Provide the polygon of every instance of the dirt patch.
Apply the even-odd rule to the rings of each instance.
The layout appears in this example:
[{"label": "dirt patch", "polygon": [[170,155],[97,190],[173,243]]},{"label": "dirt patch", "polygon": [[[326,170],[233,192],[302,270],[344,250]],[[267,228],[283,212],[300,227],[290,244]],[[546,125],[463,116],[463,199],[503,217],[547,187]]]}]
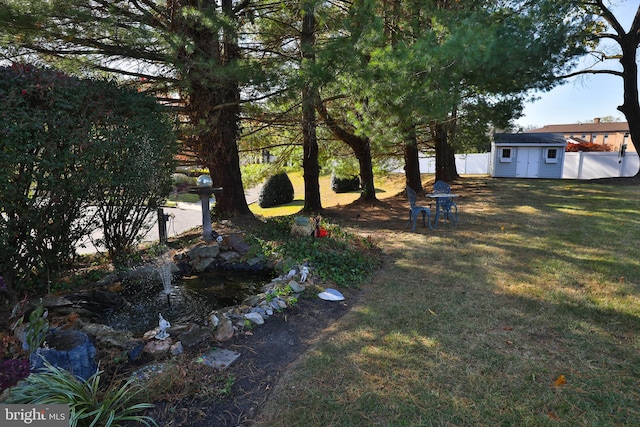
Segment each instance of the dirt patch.
[{"label": "dirt patch", "polygon": [[177,408],[166,402],[156,402],[157,408],[149,413],[161,426],[235,426],[250,424],[260,406],[268,397],[277,380],[298,357],[307,350],[322,331],[343,315],[354,302],[354,297],[350,294],[344,302],[330,302],[319,299],[303,299],[295,306],[268,319],[264,324],[257,327],[248,335],[241,335],[226,343],[217,343],[215,347],[228,349],[240,353],[240,357],[222,373],[227,378],[232,378],[233,384],[228,395],[221,398],[188,400],[190,402],[179,402]]}]

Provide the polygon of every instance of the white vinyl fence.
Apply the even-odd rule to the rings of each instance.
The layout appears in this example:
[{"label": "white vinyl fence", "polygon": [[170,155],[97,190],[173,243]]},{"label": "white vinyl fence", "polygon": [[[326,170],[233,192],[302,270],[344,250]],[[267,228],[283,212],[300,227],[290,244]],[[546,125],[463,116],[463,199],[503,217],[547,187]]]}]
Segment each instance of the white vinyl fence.
[{"label": "white vinyl fence", "polygon": [[[636,175],[640,168],[640,159],[637,153],[631,152],[622,157],[616,152],[566,152],[563,167],[563,179],[582,179],[586,180],[610,177],[630,177]],[[481,153],[477,154],[461,154],[455,156],[458,174],[489,174],[489,165],[491,153]],[[435,173],[435,157],[420,157],[420,172],[425,173]]]}]

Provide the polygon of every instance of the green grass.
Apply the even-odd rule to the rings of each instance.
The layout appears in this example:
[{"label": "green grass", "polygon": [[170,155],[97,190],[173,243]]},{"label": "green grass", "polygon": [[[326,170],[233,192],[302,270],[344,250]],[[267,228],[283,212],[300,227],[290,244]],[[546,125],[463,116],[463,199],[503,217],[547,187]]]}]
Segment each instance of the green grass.
[{"label": "green grass", "polygon": [[[294,188],[294,201],[287,204],[270,208],[262,208],[256,203],[250,204],[250,210],[256,215],[264,217],[284,216],[296,214],[304,207],[304,179],[301,172],[296,172],[288,174]],[[321,199],[321,203],[323,207],[329,207],[346,205],[351,203],[360,197],[359,191],[344,193],[335,193],[331,188],[331,175],[322,175],[319,180]],[[399,175],[389,175],[391,176],[381,178],[375,180],[376,192],[376,196],[382,200],[389,197],[395,196],[398,192],[403,190],[405,185],[404,177]]]},{"label": "green grass", "polygon": [[[459,192],[460,226],[442,226],[436,231],[421,229],[411,234],[400,221],[391,219],[388,226],[370,230],[360,224],[359,232],[376,234],[389,260],[349,312],[323,336],[312,351],[308,352],[281,382],[264,409],[259,425],[282,426],[640,426],[640,336],[640,188],[635,186],[611,186],[587,182],[466,178],[455,190]],[[555,384],[560,374],[566,378],[566,384]]]}]

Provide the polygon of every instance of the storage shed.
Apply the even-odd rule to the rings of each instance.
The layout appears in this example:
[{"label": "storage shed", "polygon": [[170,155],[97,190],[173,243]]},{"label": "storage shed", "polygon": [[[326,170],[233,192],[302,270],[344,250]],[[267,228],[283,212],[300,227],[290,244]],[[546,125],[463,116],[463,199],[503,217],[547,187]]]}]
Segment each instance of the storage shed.
[{"label": "storage shed", "polygon": [[491,151],[490,174],[495,177],[540,178],[562,178],[565,147],[567,143],[563,135],[554,133],[495,133]]}]

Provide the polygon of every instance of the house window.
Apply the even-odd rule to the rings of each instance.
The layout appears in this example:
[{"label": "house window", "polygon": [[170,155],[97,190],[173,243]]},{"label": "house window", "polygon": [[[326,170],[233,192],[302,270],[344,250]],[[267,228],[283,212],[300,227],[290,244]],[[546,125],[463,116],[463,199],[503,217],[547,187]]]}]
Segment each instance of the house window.
[{"label": "house window", "polygon": [[596,141],[597,134],[596,133],[592,133],[591,138],[591,142],[593,143],[597,142]]},{"label": "house window", "polygon": [[604,138],[603,143],[606,144],[607,144],[608,139],[609,135],[608,133],[604,133]]},{"label": "house window", "polygon": [[510,148],[501,148],[500,157],[500,162],[511,162],[512,160],[512,149]]},{"label": "house window", "polygon": [[558,161],[558,149],[556,148],[547,148],[545,151],[545,162],[548,163],[557,163]]}]

